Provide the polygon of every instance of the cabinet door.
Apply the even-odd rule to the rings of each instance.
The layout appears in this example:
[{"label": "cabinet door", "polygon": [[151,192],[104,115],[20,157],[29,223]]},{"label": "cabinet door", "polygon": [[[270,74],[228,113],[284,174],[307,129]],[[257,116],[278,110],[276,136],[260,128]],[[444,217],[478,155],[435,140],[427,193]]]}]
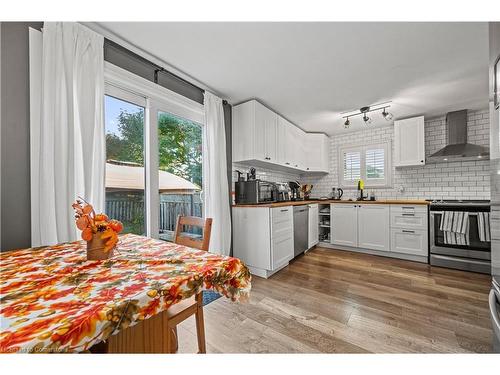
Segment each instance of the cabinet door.
[{"label": "cabinet door", "polygon": [[493,102],[490,102],[490,144],[490,159],[492,160],[500,158],[500,114],[498,110],[495,110]]},{"label": "cabinet door", "polygon": [[395,167],[422,165],[425,165],[425,144],[424,121],[424,117],[422,116],[411,118],[394,122],[395,140],[395,158],[394,156]]},{"label": "cabinet door", "polygon": [[271,223],[271,246],[272,260],[271,269],[276,270],[289,262],[293,258],[294,254],[293,220],[293,206],[288,206],[286,207],[272,208],[271,211],[272,218]]},{"label": "cabinet door", "polygon": [[362,248],[383,251],[390,251],[390,213],[389,206],[385,205],[365,204],[358,205],[358,246]]},{"label": "cabinet door", "polygon": [[308,205],[309,209],[308,224],[308,248],[311,248],[319,242],[319,219],[318,204],[311,204],[313,205]]},{"label": "cabinet door", "polygon": [[306,170],[306,162],[307,164],[306,157],[307,157],[306,152],[306,133],[301,129],[294,126],[295,135],[294,140],[295,144],[294,149],[295,147],[294,157],[295,155],[294,162],[294,167],[302,170]]},{"label": "cabinet door", "polygon": [[285,165],[286,161],[287,152],[287,142],[288,140],[286,134],[288,130],[288,124],[286,120],[280,116],[278,116],[277,121],[277,137],[276,141],[277,147],[277,163],[280,164]]},{"label": "cabinet door", "polygon": [[295,147],[296,147],[296,139],[295,126],[289,122],[285,119],[282,119],[283,123],[284,131],[285,135],[284,164],[290,167],[294,167],[295,163],[296,156],[295,155],[297,151]]},{"label": "cabinet door", "polygon": [[391,250],[392,252],[423,256],[428,256],[428,238],[426,230],[414,230],[402,229],[396,228],[391,230]]},{"label": "cabinet door", "polygon": [[255,121],[254,125],[255,129],[254,132],[254,158],[257,159],[276,162],[277,160],[276,140],[277,136],[277,115],[272,111],[255,100]]},{"label": "cabinet door", "polygon": [[341,204],[331,204],[331,243],[335,245],[339,245],[357,247],[358,243],[357,237],[358,237],[357,207],[358,205],[343,203]]},{"label": "cabinet door", "polygon": [[328,138],[326,135],[318,133],[308,133],[305,137],[305,155],[306,159],[305,170],[310,171],[325,172],[329,172],[329,147]]}]

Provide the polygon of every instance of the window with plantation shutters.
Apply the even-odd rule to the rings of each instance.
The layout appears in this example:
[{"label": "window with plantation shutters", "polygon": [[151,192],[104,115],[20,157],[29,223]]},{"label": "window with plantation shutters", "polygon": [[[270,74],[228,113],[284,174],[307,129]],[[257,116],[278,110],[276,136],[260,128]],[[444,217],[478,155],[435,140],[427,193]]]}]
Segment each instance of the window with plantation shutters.
[{"label": "window with plantation shutters", "polygon": [[385,178],[385,155],[384,148],[368,148],[365,152],[365,158],[366,178],[367,182],[374,180],[380,180]]},{"label": "window with plantation shutters", "polygon": [[361,173],[361,154],[358,150],[354,152],[345,152],[343,155],[344,164],[343,171],[343,177],[345,181],[350,181],[354,182],[360,179]]},{"label": "window with plantation shutters", "polygon": [[390,186],[391,180],[391,152],[390,141],[386,143],[350,146],[345,146],[339,150],[339,182],[341,187],[348,188],[356,188],[359,180],[363,178],[366,188],[386,187]]}]

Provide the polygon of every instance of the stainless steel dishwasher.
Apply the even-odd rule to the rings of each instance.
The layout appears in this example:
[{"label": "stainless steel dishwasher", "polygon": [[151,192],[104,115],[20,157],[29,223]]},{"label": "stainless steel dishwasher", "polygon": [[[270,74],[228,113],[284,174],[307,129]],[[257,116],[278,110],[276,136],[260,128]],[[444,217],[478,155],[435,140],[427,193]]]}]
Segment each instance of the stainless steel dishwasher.
[{"label": "stainless steel dishwasher", "polygon": [[308,242],[308,205],[297,205],[299,206],[294,206],[293,213],[294,242],[294,257],[295,257],[307,250]]}]

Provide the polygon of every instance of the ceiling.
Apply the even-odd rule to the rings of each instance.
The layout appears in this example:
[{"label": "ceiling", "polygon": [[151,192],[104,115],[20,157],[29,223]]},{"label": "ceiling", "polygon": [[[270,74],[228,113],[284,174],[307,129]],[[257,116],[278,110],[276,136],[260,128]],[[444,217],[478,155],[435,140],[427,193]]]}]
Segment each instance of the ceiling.
[{"label": "ceiling", "polygon": [[[334,134],[345,131],[340,113],[372,104],[393,100],[390,110],[396,119],[419,115],[434,117],[452,110],[488,108],[488,23],[201,23],[104,22],[99,25],[139,48],[162,60],[213,89],[234,105],[251,98],[257,99],[306,131]],[[349,131],[366,128],[360,117],[352,119]],[[379,114],[374,114],[370,127],[388,125]]]}]

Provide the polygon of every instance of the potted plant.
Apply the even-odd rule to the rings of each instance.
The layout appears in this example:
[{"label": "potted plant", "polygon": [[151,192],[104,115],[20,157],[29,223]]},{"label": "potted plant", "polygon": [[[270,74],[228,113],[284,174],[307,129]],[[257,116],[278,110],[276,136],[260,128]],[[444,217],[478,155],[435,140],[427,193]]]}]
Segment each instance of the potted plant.
[{"label": "potted plant", "polygon": [[103,260],[112,257],[118,241],[118,234],[123,230],[123,226],[121,222],[117,220],[111,220],[104,213],[96,214],[93,207],[80,197],[72,206],[75,211],[75,220],[77,228],[82,231],[81,236],[87,243],[87,260]]}]

